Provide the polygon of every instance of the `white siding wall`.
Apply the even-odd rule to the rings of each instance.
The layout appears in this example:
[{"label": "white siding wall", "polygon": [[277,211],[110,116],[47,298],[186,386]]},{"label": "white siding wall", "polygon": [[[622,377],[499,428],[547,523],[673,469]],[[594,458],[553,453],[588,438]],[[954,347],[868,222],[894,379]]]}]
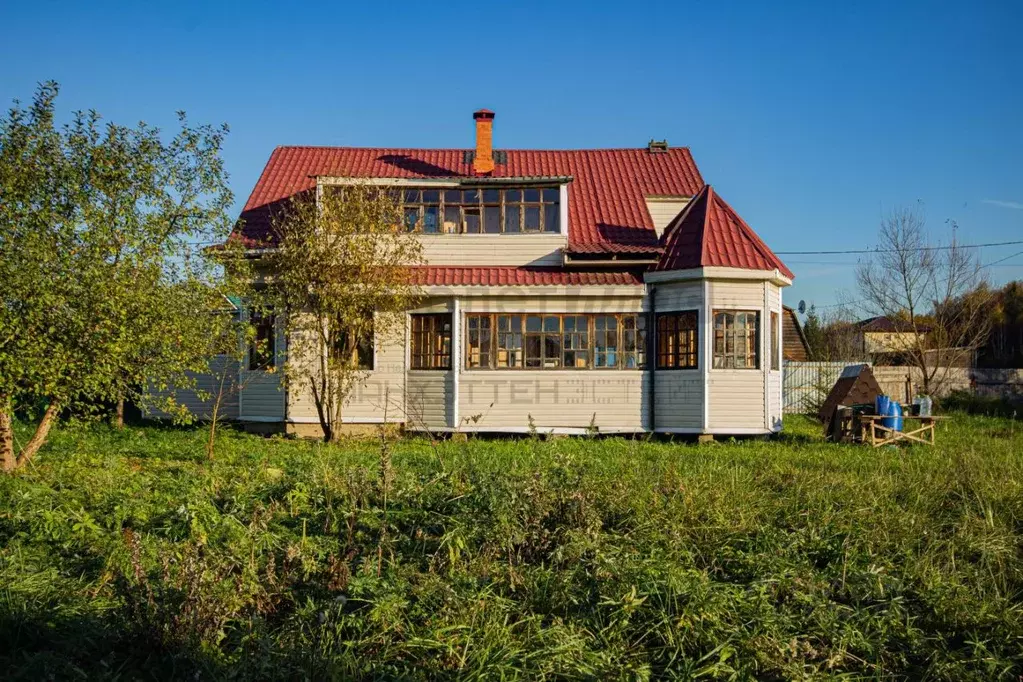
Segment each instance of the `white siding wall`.
[{"label": "white siding wall", "polygon": [[655,372],[656,403],[655,408],[656,429],[702,429],[704,392],[704,378],[701,370],[662,370]]},{"label": "white siding wall", "polygon": [[242,388],[239,400],[239,419],[243,421],[247,420],[266,421],[283,421],[285,417],[285,394],[281,375],[286,354],[286,345],[282,325],[278,322],[276,338],[275,368],[273,372],[259,370],[251,371],[244,365],[238,376]]},{"label": "white siding wall", "polygon": [[462,234],[458,235],[421,235],[425,261],[430,265],[481,266],[509,265],[560,266],[563,260],[562,251],[568,239],[562,234],[531,234],[485,235]]},{"label": "white siding wall", "polygon": [[[655,416],[657,429],[701,430],[703,425],[704,393],[704,373],[702,369],[692,370],[661,370],[655,372],[655,387],[656,395]],[[657,285],[655,307],[657,313],[677,311],[698,310],[701,322],[703,318],[703,281],[692,281]]]},{"label": "white siding wall", "polygon": [[447,429],[453,426],[453,398],[454,392],[453,373],[445,371],[410,370],[407,377],[406,412],[406,426],[411,429],[421,429],[425,426],[430,429]]},{"label": "white siding wall", "polygon": [[240,398],[239,419],[243,421],[247,420],[266,421],[283,421],[285,416],[285,392],[282,387],[280,374],[257,371],[251,372],[247,370],[242,370],[240,379],[243,386]]},{"label": "white siding wall", "polygon": [[[343,409],[342,422],[379,422],[385,419],[389,422],[405,422],[404,406],[405,326],[388,335],[377,335],[374,342],[374,369],[365,372],[359,384],[354,388]],[[318,417],[311,391],[308,387],[293,386],[288,393],[288,419],[300,423],[317,421]]]},{"label": "white siding wall", "polygon": [[762,371],[752,370],[717,370],[711,369],[708,378],[709,404],[709,429],[725,432],[729,429],[756,430],[766,432],[765,423],[765,404],[764,375]]},{"label": "white siding wall", "polygon": [[656,232],[660,236],[665,228],[685,207],[691,198],[685,197],[672,197],[668,198],[648,197],[646,201],[648,212],[651,218]]},{"label": "white siding wall", "polygon": [[[711,431],[725,432],[735,428],[737,433],[758,431],[767,433],[767,392],[765,384],[768,374],[765,367],[769,365],[761,350],[761,370],[708,368],[707,386],[708,394],[708,426]],[[761,281],[711,281],[708,286],[711,309],[760,310],[762,330],[769,328],[769,320],[765,313],[765,284]],[[762,348],[765,336],[761,333]]]},{"label": "white siding wall", "polygon": [[[459,381],[460,411],[466,430],[526,429],[531,415],[537,429],[566,428],[584,429],[592,423],[604,432],[643,430],[647,426],[649,398],[647,372],[618,370],[502,371],[467,370],[461,372]],[[471,418],[480,414],[480,419],[474,422]]]},{"label": "white siding wall", "polygon": [[656,312],[664,312],[690,310],[701,308],[703,300],[703,281],[697,281],[684,282],[656,285]]},{"label": "white siding wall", "polygon": [[[783,406],[782,384],[783,376],[781,369],[781,361],[778,362],[779,371],[769,370],[768,385],[768,425],[773,432],[781,429]],[[778,338],[774,340],[774,352],[778,354],[783,347],[783,324],[782,293],[780,287],[767,282],[767,293],[769,310],[777,315],[778,323]],[[764,329],[770,331],[769,320]],[[769,362],[766,367],[771,367]],[[765,319],[770,320],[768,315]]]},{"label": "white siding wall", "polygon": [[[203,420],[210,419],[216,395],[222,391],[221,403],[218,419],[237,420],[239,403],[238,380],[239,365],[238,360],[221,355],[214,358],[210,361],[211,372],[199,374],[189,374],[195,382],[194,388],[182,389],[170,388],[164,391],[158,391],[153,395],[158,401],[169,397],[173,399],[176,405],[182,405],[196,418]],[[159,419],[171,418],[172,414],[159,410],[153,410],[146,416]],[[200,393],[204,393],[207,397],[200,397]]]}]

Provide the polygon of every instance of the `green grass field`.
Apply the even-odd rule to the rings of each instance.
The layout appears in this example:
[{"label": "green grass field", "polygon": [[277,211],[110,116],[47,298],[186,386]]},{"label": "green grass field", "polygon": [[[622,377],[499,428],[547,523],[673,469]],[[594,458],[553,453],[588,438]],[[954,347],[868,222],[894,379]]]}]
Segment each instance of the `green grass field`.
[{"label": "green grass field", "polygon": [[87,427],[59,430],[29,470],[0,480],[0,675],[10,678],[349,678],[800,679],[1019,679],[1023,667],[1023,427],[1007,419],[958,415],[940,427],[938,448],[871,449],[822,443],[809,420],[789,419],[783,439],[693,445],[618,439],[509,440],[353,442],[335,446],[224,432],[215,461],[205,459],[202,430]]}]

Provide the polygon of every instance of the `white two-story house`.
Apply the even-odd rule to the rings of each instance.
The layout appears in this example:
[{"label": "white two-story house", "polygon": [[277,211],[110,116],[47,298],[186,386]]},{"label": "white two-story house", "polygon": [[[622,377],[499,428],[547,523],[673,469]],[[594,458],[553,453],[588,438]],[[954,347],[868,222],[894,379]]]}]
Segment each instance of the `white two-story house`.
[{"label": "white two-story house", "polygon": [[[279,147],[272,154],[244,208],[234,237],[258,243],[267,237],[270,212],[297,193],[357,180],[400,188],[406,220],[420,233],[427,263],[414,271],[425,296],[420,307],[408,312],[403,336],[375,339],[365,380],[349,399],[343,419],[354,428],[394,421],[412,430],[453,431],[583,433],[594,426],[602,433],[763,434],[779,431],[782,420],[782,289],[792,283],[792,273],[700,174],[689,150],[655,142],[638,149],[550,150],[493,150],[493,112],[475,111],[475,149],[418,149]],[[288,352],[288,341],[265,320],[262,334],[273,342],[270,356],[238,368],[242,389],[228,407],[231,417],[254,426],[310,435],[320,433],[311,395],[281,386],[279,370]]]}]

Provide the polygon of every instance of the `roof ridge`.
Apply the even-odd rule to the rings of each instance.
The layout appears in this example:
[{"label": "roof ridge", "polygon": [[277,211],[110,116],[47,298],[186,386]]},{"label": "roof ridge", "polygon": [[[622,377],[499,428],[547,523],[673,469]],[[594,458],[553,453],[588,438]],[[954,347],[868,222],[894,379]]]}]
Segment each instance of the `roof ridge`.
[{"label": "roof ridge", "polygon": [[[276,146],[275,150],[287,149],[340,150],[403,150],[441,152],[456,152],[473,151],[475,147],[428,147],[390,146],[324,145],[285,144]],[[629,151],[648,152],[647,147],[593,147],[571,148],[515,148],[494,146],[497,151],[520,152],[594,152],[617,151]],[[691,153],[690,147],[686,146],[669,147],[667,152],[684,151]]]}]

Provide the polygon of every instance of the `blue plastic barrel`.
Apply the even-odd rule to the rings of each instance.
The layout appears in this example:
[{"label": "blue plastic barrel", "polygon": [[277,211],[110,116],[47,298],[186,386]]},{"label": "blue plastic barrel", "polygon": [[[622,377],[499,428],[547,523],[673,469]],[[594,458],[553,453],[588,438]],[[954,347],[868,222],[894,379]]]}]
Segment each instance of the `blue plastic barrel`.
[{"label": "blue plastic barrel", "polygon": [[[891,400],[889,396],[883,394],[877,396],[875,403],[875,410],[877,415],[883,417],[889,417],[891,413]],[[893,420],[887,418],[880,421],[881,425],[890,428],[894,428]]]},{"label": "blue plastic barrel", "polygon": [[891,414],[895,417],[891,420],[893,423],[892,428],[896,431],[903,431],[903,410],[901,404],[896,401],[891,401]]}]

